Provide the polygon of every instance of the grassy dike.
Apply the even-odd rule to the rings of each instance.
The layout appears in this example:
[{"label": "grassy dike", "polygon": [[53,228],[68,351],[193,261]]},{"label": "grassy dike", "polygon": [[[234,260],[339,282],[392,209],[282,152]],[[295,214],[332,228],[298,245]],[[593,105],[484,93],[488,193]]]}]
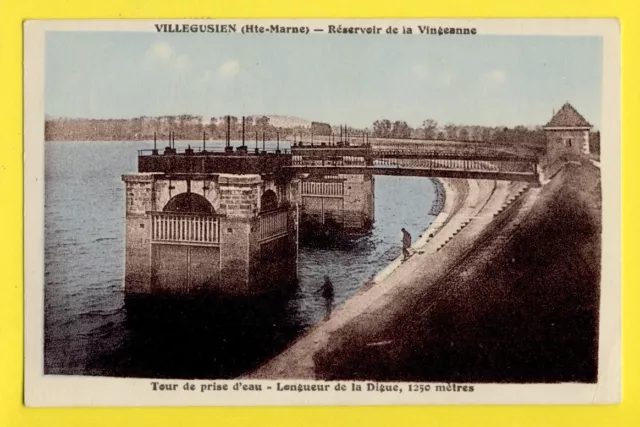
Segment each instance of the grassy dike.
[{"label": "grassy dike", "polygon": [[357,320],[332,333],[328,345],[314,355],[315,377],[319,379],[354,379],[388,381],[515,382],[561,382],[568,381],[595,382],[597,378],[597,348],[601,239],[601,191],[599,170],[589,163],[568,165],[543,187],[535,203],[518,222],[507,213],[502,225],[494,230],[449,274],[432,286],[425,286],[423,292],[397,301],[391,321]]}]

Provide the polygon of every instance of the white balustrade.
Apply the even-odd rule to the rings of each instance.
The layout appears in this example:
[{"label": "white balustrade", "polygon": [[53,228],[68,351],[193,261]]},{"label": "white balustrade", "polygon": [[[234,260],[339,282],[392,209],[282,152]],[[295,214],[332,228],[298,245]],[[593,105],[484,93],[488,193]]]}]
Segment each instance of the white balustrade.
[{"label": "white balustrade", "polygon": [[182,243],[210,245],[219,243],[219,222],[216,217],[210,216],[171,214],[162,213],[162,214],[155,213],[151,214],[152,232],[152,242],[159,243]]},{"label": "white balustrade", "polygon": [[259,216],[259,240],[262,242],[288,233],[288,211],[276,211],[274,212],[264,213]]}]

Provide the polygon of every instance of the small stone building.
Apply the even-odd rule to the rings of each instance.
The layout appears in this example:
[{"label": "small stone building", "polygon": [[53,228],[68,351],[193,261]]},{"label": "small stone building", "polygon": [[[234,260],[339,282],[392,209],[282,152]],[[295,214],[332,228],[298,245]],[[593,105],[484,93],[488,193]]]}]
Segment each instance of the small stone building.
[{"label": "small stone building", "polygon": [[592,125],[570,104],[566,102],[543,128],[545,132],[547,141],[547,163],[552,164],[561,159],[567,160],[580,154],[589,154],[589,135]]}]

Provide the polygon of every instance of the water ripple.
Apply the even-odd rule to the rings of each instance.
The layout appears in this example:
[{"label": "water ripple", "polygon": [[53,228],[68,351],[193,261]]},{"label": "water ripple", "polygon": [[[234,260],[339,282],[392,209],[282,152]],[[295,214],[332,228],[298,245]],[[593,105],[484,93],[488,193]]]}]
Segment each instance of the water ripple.
[{"label": "water ripple", "polygon": [[324,316],[325,304],[316,291],[326,275],[330,276],[336,290],[335,303],[339,304],[351,296],[368,280],[400,254],[400,228],[404,227],[417,237],[434,218],[429,214],[434,198],[434,185],[429,179],[396,177],[376,177],[376,222],[372,233],[348,250],[301,249],[299,259],[299,288],[287,298],[271,297],[257,301],[175,301],[146,303],[139,307],[125,306],[122,280],[124,276],[124,187],[119,176],[136,171],[136,150],[152,143],[100,142],[85,143],[46,142],[45,263],[45,369],[46,373],[109,375],[144,377],[224,378],[234,376],[254,367],[284,347],[301,332]]}]

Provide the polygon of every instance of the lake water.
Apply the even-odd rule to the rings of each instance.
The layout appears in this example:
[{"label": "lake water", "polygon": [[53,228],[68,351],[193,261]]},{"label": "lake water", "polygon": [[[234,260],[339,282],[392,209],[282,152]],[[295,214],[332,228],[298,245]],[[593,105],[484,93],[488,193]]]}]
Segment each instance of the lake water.
[{"label": "lake water", "polygon": [[[347,250],[301,248],[299,259],[299,286],[291,294],[241,300],[199,299],[170,300],[155,298],[133,306],[124,302],[124,229],[125,193],[121,174],[137,172],[137,149],[153,148],[153,142],[45,142],[45,374],[122,376],[154,378],[231,378],[258,367],[325,315],[324,299],[316,292],[327,273],[334,284],[336,305],[350,297],[368,280],[400,254],[401,228],[405,227],[416,239],[434,218],[429,212],[435,197],[434,184],[430,179],[380,176],[375,178],[375,223],[372,233]],[[176,147],[201,146],[201,141],[176,141]],[[222,146],[223,142],[208,142],[208,146]],[[275,148],[275,142],[267,142],[268,148]]]}]

